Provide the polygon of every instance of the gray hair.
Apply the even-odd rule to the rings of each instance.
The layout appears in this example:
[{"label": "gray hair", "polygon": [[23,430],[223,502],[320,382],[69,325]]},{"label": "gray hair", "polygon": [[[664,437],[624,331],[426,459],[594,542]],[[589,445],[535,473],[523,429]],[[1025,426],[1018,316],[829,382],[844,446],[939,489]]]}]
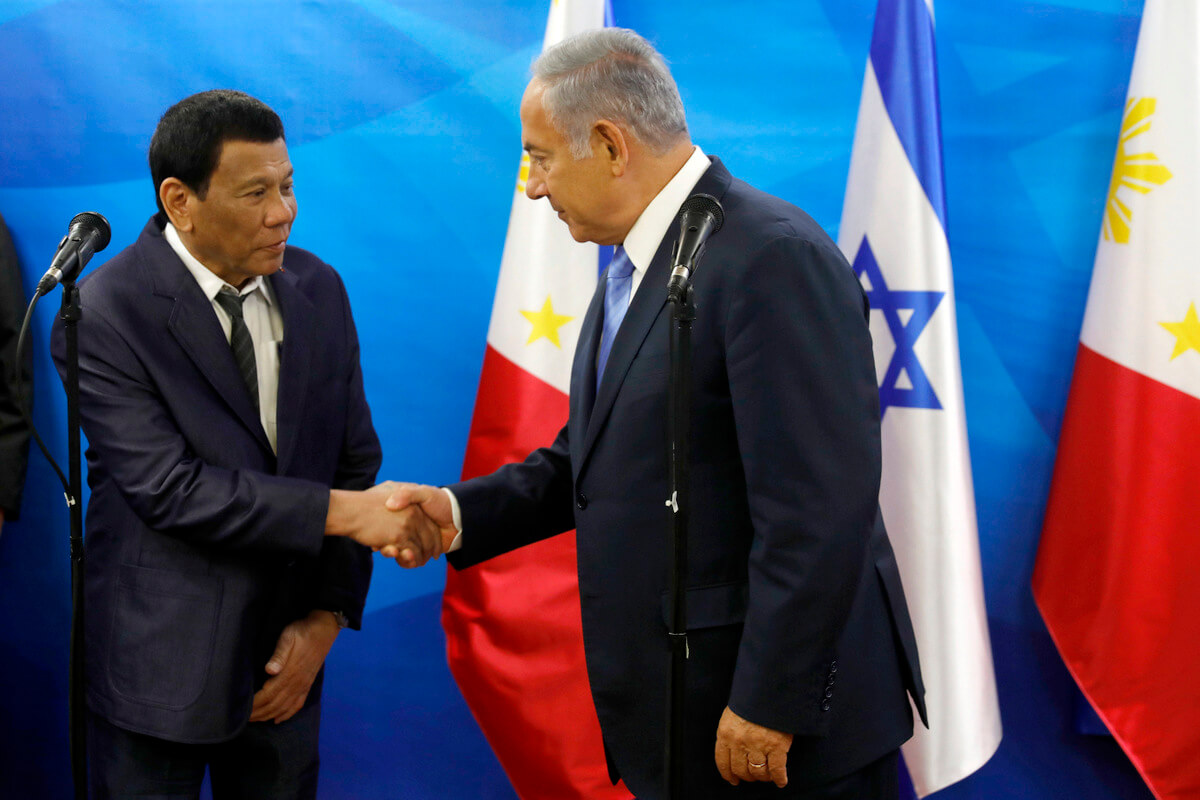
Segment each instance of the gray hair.
[{"label": "gray hair", "polygon": [[573,158],[580,159],[590,155],[590,132],[596,120],[607,119],[624,123],[633,135],[657,153],[664,153],[688,135],[682,102],[677,87],[663,58],[644,38],[631,30],[616,28],[604,28],[574,35],[546,50],[532,65],[533,77],[544,85],[543,104],[549,119],[566,139]]}]

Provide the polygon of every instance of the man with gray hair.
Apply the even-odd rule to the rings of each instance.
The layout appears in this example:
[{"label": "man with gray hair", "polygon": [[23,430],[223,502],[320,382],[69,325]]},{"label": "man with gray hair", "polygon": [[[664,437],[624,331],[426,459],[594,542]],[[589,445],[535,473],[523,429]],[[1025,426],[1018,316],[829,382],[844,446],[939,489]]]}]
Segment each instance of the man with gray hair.
[{"label": "man with gray hair", "polygon": [[613,781],[620,777],[641,800],[665,797],[664,743],[670,656],[664,610],[668,581],[666,446],[670,257],[679,206],[693,193],[708,193],[723,203],[726,224],[711,240],[694,284],[698,316],[693,329],[690,544],[687,576],[686,797],[893,798],[898,795],[898,747],[912,734],[912,700],[924,718],[923,692],[912,629],[893,554],[879,513],[880,417],[864,293],[836,245],[804,211],[741,182],[691,143],[677,87],[659,53],[631,30],[606,29],[582,34],[551,48],[537,61],[521,104],[522,136],[531,161],[526,194],[547,200],[576,240],[619,246],[583,321],[571,379],[569,422],[552,444],[487,476],[440,489],[405,484],[388,502],[394,508],[417,502],[442,527],[451,565],[461,570],[530,542],[577,528],[579,589],[588,674]]}]

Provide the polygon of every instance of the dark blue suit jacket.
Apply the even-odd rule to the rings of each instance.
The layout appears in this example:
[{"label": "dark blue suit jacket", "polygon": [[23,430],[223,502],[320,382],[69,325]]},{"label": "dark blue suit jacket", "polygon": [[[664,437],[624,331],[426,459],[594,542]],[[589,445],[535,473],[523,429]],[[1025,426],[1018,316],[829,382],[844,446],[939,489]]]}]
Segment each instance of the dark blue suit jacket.
[{"label": "dark blue suit jacket", "polygon": [[[215,742],[233,737],[248,720],[253,695],[265,678],[265,665],[284,626],[316,608],[343,611],[358,626],[371,572],[371,552],[347,539],[323,536],[330,487],[360,489],[372,485],[382,457],[363,392],[356,333],[343,285],[334,270],[306,251],[288,247],[282,271],[269,278],[284,321],[278,396],[278,457],[273,453],[209,300],[163,237],[161,216],[151,219],[137,241],[79,283],[83,316],[79,324],[81,407],[91,493],[86,520],[86,648],[89,707],[125,729],[183,742]],[[53,351],[61,375],[65,348],[61,322],[55,322]],[[320,696],[320,677],[309,696],[309,704]]]},{"label": "dark blue suit jacket", "polygon": [[[693,334],[690,539],[687,607],[690,655],[687,665],[689,793],[690,797],[784,797],[845,774],[895,749],[912,734],[911,696],[923,714],[923,692],[913,634],[896,564],[879,512],[880,450],[878,398],[864,294],[838,248],[803,211],[734,179],[716,159],[695,188],[721,199],[727,221],[711,240],[694,280],[698,312]],[[603,278],[583,323],[571,381],[569,422],[553,445],[495,473],[450,487],[463,507],[463,548],[450,562],[460,569],[523,544],[576,527],[584,644],[590,683],[611,765],[640,799],[662,798],[668,662],[665,603],[668,582],[666,422],[670,309],[665,297],[673,232],[664,238],[615,339],[602,385],[595,389],[595,355],[602,325]],[[796,734],[788,760],[789,786],[724,784],[714,766],[713,747],[718,720],[726,704],[750,721]]]}]

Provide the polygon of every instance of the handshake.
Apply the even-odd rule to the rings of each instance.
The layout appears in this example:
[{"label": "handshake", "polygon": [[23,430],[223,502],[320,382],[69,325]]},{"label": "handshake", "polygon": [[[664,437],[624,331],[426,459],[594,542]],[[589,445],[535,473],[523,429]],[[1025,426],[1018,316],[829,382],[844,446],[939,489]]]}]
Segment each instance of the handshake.
[{"label": "handshake", "polygon": [[457,535],[450,499],[444,491],[436,487],[387,481],[364,491],[331,490],[325,530],[325,535],[349,537],[406,567],[419,567],[447,551]]}]

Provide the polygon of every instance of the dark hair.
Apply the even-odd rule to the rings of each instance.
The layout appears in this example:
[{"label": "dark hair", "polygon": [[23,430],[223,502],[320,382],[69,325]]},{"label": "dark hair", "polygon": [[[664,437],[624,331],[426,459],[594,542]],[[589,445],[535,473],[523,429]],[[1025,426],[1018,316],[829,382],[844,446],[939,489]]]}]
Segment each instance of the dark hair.
[{"label": "dark hair", "polygon": [[266,104],[240,91],[220,89],[197,93],[178,102],[165,112],[158,123],[149,148],[149,164],[159,211],[164,212],[159,192],[163,181],[171,177],[177,178],[204,199],[211,177],[218,165],[223,144],[227,141],[272,142],[284,138],[283,124],[277,114]]}]

